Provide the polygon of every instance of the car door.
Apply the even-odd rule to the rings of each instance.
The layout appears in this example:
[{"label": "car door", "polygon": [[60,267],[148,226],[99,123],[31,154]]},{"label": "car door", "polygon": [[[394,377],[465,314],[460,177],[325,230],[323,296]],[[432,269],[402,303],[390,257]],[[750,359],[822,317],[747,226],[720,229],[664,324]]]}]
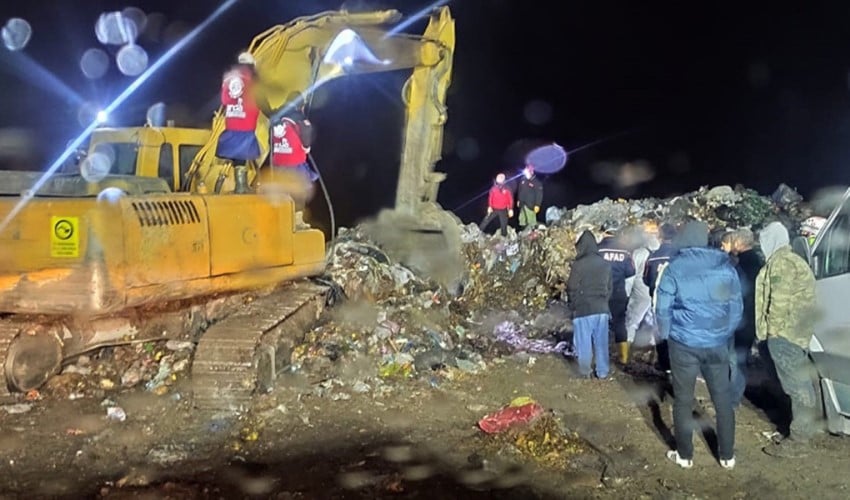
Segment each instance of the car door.
[{"label": "car door", "polygon": [[819,317],[813,338],[810,345],[810,351],[821,377],[830,381],[841,413],[850,415],[850,189],[843,197],[841,205],[833,212],[824,228],[818,236],[811,253],[811,263],[816,279],[816,293],[819,310]]}]

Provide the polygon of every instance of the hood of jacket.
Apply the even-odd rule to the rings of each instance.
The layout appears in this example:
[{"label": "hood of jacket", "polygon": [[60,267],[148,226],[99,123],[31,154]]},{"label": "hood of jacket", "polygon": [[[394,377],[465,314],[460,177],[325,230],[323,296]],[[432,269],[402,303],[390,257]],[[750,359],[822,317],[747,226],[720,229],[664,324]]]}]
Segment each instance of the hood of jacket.
[{"label": "hood of jacket", "polygon": [[695,247],[708,247],[709,226],[705,222],[699,221],[692,221],[685,224],[681,231],[677,234],[674,240],[674,245],[680,249]]},{"label": "hood of jacket", "polygon": [[576,258],[579,259],[588,255],[598,254],[598,246],[595,238],[592,232],[585,230],[579,238],[576,244],[577,256]]},{"label": "hood of jacket", "polygon": [[726,253],[721,250],[709,247],[689,247],[679,250],[676,259],[680,260],[680,267],[688,272],[701,269],[718,267],[724,265],[732,265],[731,257]]},{"label": "hood of jacket", "polygon": [[779,248],[790,244],[789,232],[781,222],[772,222],[759,232],[759,242],[765,259],[769,259]]}]

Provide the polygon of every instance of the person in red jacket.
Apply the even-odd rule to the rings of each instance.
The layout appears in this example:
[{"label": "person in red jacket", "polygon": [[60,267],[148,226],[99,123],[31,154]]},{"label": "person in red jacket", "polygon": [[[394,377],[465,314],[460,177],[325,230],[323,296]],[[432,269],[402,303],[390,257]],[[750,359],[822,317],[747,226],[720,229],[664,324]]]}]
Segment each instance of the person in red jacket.
[{"label": "person in red jacket", "polygon": [[246,51],[238,56],[238,62],[223,77],[221,91],[221,102],[225,123],[225,129],[219,136],[215,153],[217,157],[231,162],[234,168],[236,183],[235,193],[247,193],[247,162],[257,160],[261,154],[255,131],[261,110],[257,96],[258,80],[253,56]]},{"label": "person in red jacket", "polygon": [[299,92],[291,93],[287,100],[286,112],[279,116],[275,116],[272,121],[271,142],[272,146],[271,167],[291,169],[304,175],[309,181],[314,182],[318,179],[317,173],[309,167],[308,156],[311,149],[313,134],[312,124],[305,114],[305,99]]},{"label": "person in red jacket", "polygon": [[479,226],[481,231],[485,231],[497,216],[498,217],[502,236],[507,236],[507,231],[508,219],[513,217],[513,195],[509,187],[505,185],[506,180],[505,175],[501,173],[496,176],[495,182],[489,193],[487,214]]}]

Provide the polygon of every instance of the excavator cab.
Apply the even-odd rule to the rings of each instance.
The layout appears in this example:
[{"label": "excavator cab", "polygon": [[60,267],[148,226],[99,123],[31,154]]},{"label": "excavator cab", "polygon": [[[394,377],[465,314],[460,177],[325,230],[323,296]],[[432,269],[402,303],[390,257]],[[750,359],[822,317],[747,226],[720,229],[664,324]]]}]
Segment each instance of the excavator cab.
[{"label": "excavator cab", "polygon": [[211,131],[204,129],[169,127],[138,127],[134,128],[101,128],[94,131],[87,153],[88,162],[96,154],[105,155],[110,161],[109,175],[134,175],[142,177],[157,177],[164,180],[174,192],[179,191],[184,177],[201,148],[208,142]]}]

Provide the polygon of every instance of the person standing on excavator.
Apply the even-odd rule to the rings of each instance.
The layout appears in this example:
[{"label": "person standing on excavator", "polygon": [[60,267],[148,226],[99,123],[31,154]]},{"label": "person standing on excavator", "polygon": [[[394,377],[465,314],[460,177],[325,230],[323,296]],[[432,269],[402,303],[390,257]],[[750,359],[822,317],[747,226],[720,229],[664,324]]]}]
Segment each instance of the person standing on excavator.
[{"label": "person standing on excavator", "polygon": [[318,178],[318,174],[311,168],[308,162],[308,155],[311,150],[313,135],[313,129],[312,124],[305,114],[305,100],[302,94],[294,92],[288,96],[286,105],[282,113],[276,114],[272,120],[272,148],[271,165],[276,168],[287,168],[300,173],[311,182],[315,182]]},{"label": "person standing on excavator", "polygon": [[635,276],[636,271],[631,252],[625,248],[624,243],[613,227],[615,223],[605,223],[602,228],[605,236],[599,245],[599,254],[612,265],[613,288],[609,302],[611,317],[611,327],[619,352],[619,359],[620,365],[625,366],[629,360],[629,346],[626,325],[626,312],[628,304],[628,294],[626,290],[626,279]]},{"label": "person standing on excavator", "polygon": [[249,52],[243,52],[238,57],[238,62],[224,75],[221,90],[221,103],[224,113],[225,129],[219,136],[215,153],[217,157],[232,162],[235,180],[235,193],[248,193],[247,170],[247,162],[256,160],[262,155],[255,133],[261,109],[260,101],[257,97],[258,80],[254,58]]},{"label": "person standing on excavator", "polygon": [[518,214],[520,227],[525,228],[529,227],[534,228],[537,224],[537,214],[539,213],[543,195],[543,187],[542,183],[535,175],[533,165],[527,164],[523,170],[523,175],[519,183],[517,191],[517,206],[519,210]]},{"label": "person standing on excavator", "polygon": [[506,178],[503,173],[499,173],[495,178],[495,182],[489,192],[487,214],[480,224],[480,230],[484,232],[497,216],[500,224],[500,230],[503,237],[507,236],[508,219],[513,217],[513,195],[510,188],[506,184]]}]

